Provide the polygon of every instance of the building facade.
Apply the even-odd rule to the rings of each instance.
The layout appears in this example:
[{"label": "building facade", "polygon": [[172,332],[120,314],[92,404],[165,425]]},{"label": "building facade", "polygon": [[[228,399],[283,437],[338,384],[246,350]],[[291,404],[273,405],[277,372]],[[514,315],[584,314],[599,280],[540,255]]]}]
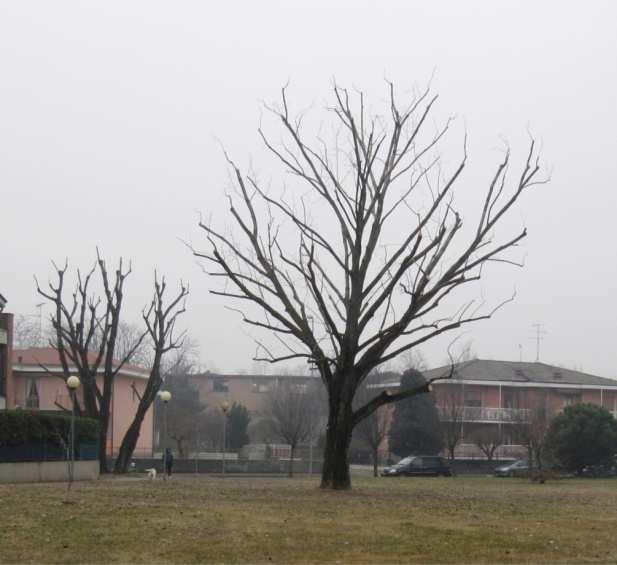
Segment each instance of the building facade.
[{"label": "building facade", "polygon": [[[7,408],[19,408],[31,410],[70,410],[71,406],[69,394],[65,383],[62,369],[57,351],[52,348],[30,348],[12,351],[12,373],[7,383],[8,393],[6,397]],[[117,455],[123,438],[134,417],[139,401],[139,396],[144,391],[148,377],[148,372],[141,368],[124,365],[114,379],[108,437],[107,452],[109,456]],[[135,452],[144,455],[151,455],[153,451],[153,416],[150,408],[144,420]],[[96,380],[102,388],[102,376]],[[80,389],[76,392],[80,399]]]},{"label": "building facade", "polygon": [[[512,458],[526,455],[526,448],[517,441],[519,427],[531,424],[537,414],[542,413],[549,418],[559,413],[566,406],[577,403],[589,403],[604,407],[617,417],[617,381],[573,370],[566,369],[537,362],[532,363],[477,359],[455,365],[452,372],[450,365],[426,371],[424,375],[429,380],[441,377],[449,377],[433,382],[432,389],[443,426],[456,426],[460,439],[455,449],[455,458],[482,458],[486,457],[475,440],[479,436],[497,437],[500,444],[495,453],[496,458]],[[400,382],[381,383],[382,388],[398,389]]]}]

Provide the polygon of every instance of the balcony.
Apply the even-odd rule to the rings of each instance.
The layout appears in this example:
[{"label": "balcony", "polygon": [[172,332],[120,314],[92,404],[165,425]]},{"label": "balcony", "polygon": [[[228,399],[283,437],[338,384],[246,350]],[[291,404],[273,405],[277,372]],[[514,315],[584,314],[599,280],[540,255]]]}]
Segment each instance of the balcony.
[{"label": "balcony", "polygon": [[528,420],[530,411],[529,409],[500,408],[465,406],[461,407],[461,414],[456,414],[456,410],[449,409],[445,411],[442,406],[438,406],[439,415],[442,421],[462,420],[464,422],[491,423],[506,423],[523,422]]}]

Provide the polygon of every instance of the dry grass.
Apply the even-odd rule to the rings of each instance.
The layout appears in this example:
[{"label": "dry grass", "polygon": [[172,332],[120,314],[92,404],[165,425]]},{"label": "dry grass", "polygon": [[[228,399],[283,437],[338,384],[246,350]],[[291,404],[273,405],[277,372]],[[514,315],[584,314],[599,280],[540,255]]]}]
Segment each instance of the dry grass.
[{"label": "dry grass", "polygon": [[471,478],[357,479],[352,492],[320,492],[315,479],[182,477],[177,475],[172,481],[151,483],[140,479],[110,480],[77,484],[67,502],[64,484],[0,486],[0,562],[327,562],[617,562],[617,481],[565,480],[540,485],[517,479]]}]

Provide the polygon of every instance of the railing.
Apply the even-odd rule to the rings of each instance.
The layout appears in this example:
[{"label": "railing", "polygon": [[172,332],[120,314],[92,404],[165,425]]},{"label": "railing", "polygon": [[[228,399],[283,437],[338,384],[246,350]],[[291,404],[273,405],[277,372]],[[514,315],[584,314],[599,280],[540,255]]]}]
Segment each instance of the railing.
[{"label": "railing", "polygon": [[465,422],[508,423],[527,421],[530,413],[530,409],[498,408],[486,407],[464,406],[459,411],[447,409],[445,411],[443,407],[437,407],[442,421],[451,421],[460,419]]},{"label": "railing", "polygon": [[[526,457],[527,451],[525,447],[521,445],[511,444],[513,445],[501,445],[496,450],[493,458],[497,460],[504,459],[516,459]],[[474,444],[462,443],[455,448],[455,458],[460,459],[477,459],[479,460],[486,459],[486,456],[479,447]]]}]

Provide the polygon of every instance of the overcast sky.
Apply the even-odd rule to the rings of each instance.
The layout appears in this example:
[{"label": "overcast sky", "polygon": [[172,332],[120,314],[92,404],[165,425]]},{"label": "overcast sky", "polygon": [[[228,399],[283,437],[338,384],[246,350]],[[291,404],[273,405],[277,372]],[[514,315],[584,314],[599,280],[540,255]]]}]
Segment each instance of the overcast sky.
[{"label": "overcast sky", "polygon": [[[515,287],[518,297],[492,320],[472,327],[463,337],[481,358],[518,360],[521,344],[523,360],[535,360],[532,323],[545,324],[540,360],[617,378],[615,339],[617,335],[617,157],[617,6],[614,2],[496,2],[330,1],[162,2],[148,1],[61,2],[4,1],[0,5],[0,291],[8,300],[7,311],[34,315],[37,302],[32,275],[45,281],[52,273],[50,258],[86,268],[93,261],[97,244],[109,260],[123,256],[133,260],[133,273],[127,283],[128,318],[135,320],[150,295],[154,268],[174,282],[181,277],[190,282],[191,292],[184,323],[200,344],[203,362],[221,371],[251,370],[254,344],[236,314],[224,308],[226,302],[207,293],[215,284],[204,275],[180,239],[202,241],[196,225],[199,211],[226,225],[228,214],[222,197],[229,175],[217,140],[221,140],[241,165],[251,165],[275,181],[281,172],[264,168],[257,133],[261,100],[276,100],[280,87],[290,79],[290,95],[297,107],[322,107],[330,97],[332,80],[363,89],[377,107],[384,101],[386,76],[403,91],[425,85],[434,71],[433,89],[440,94],[439,115],[456,114],[470,138],[470,169],[459,188],[469,194],[484,189],[506,139],[515,151],[524,149],[528,127],[542,143],[542,158],[553,180],[523,197],[513,214],[513,229],[526,225],[525,268],[490,269],[482,286],[491,297],[507,296]],[[446,339],[423,347],[423,354],[433,366],[445,359]]]}]

